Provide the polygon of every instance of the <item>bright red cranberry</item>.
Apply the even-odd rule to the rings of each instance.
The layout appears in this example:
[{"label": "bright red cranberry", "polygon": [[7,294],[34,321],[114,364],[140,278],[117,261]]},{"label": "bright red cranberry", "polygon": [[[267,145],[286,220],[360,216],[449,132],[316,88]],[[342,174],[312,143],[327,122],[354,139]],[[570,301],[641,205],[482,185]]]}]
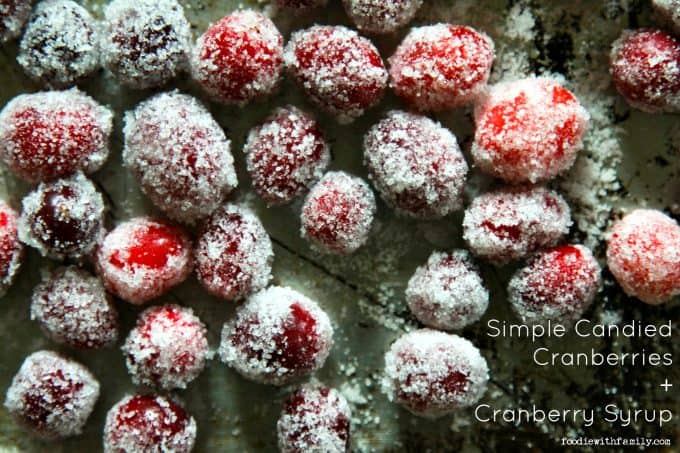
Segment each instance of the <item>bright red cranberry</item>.
[{"label": "bright red cranberry", "polygon": [[99,29],[96,21],[85,8],[70,0],[54,0],[39,3],[28,24],[21,41],[17,61],[27,74],[34,80],[43,85],[53,88],[68,87],[80,81],[98,69],[100,64],[99,41]]},{"label": "bright red cranberry", "polygon": [[458,409],[468,407],[476,403],[485,394],[488,377],[488,368],[485,360],[478,349],[469,341],[459,336],[428,329],[422,329],[405,334],[395,341],[385,356],[385,368],[384,389],[391,401],[397,402],[416,415],[431,418],[442,416]]},{"label": "bright red cranberry", "polygon": [[660,30],[646,29],[632,31],[626,29],[617,41],[613,43],[610,58],[610,70],[616,89],[632,107],[651,113],[662,112],[680,113],[680,40],[668,33]]},{"label": "bright red cranberry", "polygon": [[191,26],[185,17],[183,7],[175,0],[114,0],[105,5],[102,47],[102,58],[104,66],[113,73],[114,77],[121,83],[135,89],[141,89],[161,86],[173,78],[187,66],[191,43]]},{"label": "bright red cranberry", "polygon": [[363,114],[365,110],[377,104],[382,97],[387,83],[387,74],[380,53],[369,40],[360,36],[354,31],[342,26],[317,26],[294,32],[284,52],[284,61],[288,72],[316,105],[334,116],[342,123],[348,123]]},{"label": "bright red cranberry", "polygon": [[139,105],[125,115],[123,160],[139,182],[144,192],[154,204],[175,220],[191,224],[207,216],[221,204],[224,197],[238,186],[229,141],[221,128],[204,106],[193,97],[175,91],[157,95]]},{"label": "bright red cranberry", "polygon": [[180,227],[161,221],[145,217],[132,219],[119,225],[105,236],[96,254],[96,266],[106,288],[120,298],[134,304],[141,304],[163,294],[174,286],[182,282],[190,273],[192,269],[191,242],[186,232]]},{"label": "bright red cranberry", "polygon": [[124,398],[108,411],[104,429],[104,453],[139,452],[163,452],[188,453],[192,451],[195,443],[197,429],[195,419],[178,404],[162,396],[140,395],[133,395]]},{"label": "bright red cranberry", "polygon": [[253,10],[241,10],[232,13],[211,25],[198,40],[192,55],[191,63],[193,76],[206,92],[217,101],[227,104],[236,104],[243,105],[256,98],[263,97],[272,93],[280,82],[283,59],[283,38],[273,22],[261,13]]},{"label": "bright red cranberry", "polygon": [[134,382],[138,385],[156,386],[166,389],[186,388],[187,384],[196,378],[204,368],[209,355],[206,326],[193,313],[191,309],[173,305],[163,305],[149,308],[139,316],[136,327],[132,329],[122,348],[126,358],[126,364]]},{"label": "bright red cranberry", "polygon": [[361,179],[342,172],[329,172],[313,187],[304,202],[301,212],[301,235],[308,240],[316,247],[325,252],[341,254],[350,254],[366,243],[371,230],[376,210],[376,203],[373,193],[367,183]]},{"label": "bright red cranberry", "polygon": [[257,216],[250,210],[236,205],[228,204],[218,210],[203,226],[197,240],[195,250],[197,278],[211,294],[229,300],[239,300],[265,287],[271,278],[271,267],[273,256],[272,245],[268,235]]},{"label": "bright red cranberry", "polygon": [[473,253],[496,264],[502,264],[525,257],[538,250],[555,245],[567,232],[572,222],[568,205],[558,193],[541,187],[532,188],[509,188],[501,189],[475,197],[465,213],[463,224],[463,236]]},{"label": "bright red cranberry", "polygon": [[79,268],[72,266],[58,269],[45,278],[33,291],[30,310],[30,317],[39,323],[43,331],[52,341],[82,349],[100,348],[112,345],[118,339],[118,315],[115,307],[98,278]]},{"label": "bright red cranberry", "polygon": [[51,91],[20,95],[11,100],[0,113],[0,156],[13,173],[29,182],[52,180],[70,175],[79,170],[89,174],[99,169],[108,157],[108,140],[112,126],[112,112],[75,88],[67,91]]},{"label": "bright red cranberry", "polygon": [[614,224],[607,248],[607,263],[610,270],[620,285],[628,295],[636,297],[646,303],[654,305],[666,302],[676,295],[680,294],[680,227],[676,221],[657,210],[645,209],[636,209]]},{"label": "bright red cranberry", "polygon": [[287,203],[308,190],[315,182],[319,180],[330,161],[330,150],[316,121],[309,115],[293,106],[287,106],[276,110],[265,122],[251,130],[244,148],[246,159],[247,169],[252,179],[253,188],[262,199],[270,205]]},{"label": "bright red cranberry", "polygon": [[24,25],[30,16],[33,0],[4,0],[0,6],[0,42],[3,43],[18,37],[20,35]]},{"label": "bright red cranberry", "polygon": [[271,287],[250,297],[246,303],[238,309],[235,318],[224,326],[219,353],[222,360],[245,377],[256,382],[278,385],[286,384],[308,375],[323,366],[333,343],[333,330],[327,315],[316,303],[298,292],[286,287]]},{"label": "bright red cranberry", "polygon": [[516,81],[497,84],[491,88],[485,98],[476,108],[476,128],[472,151],[475,164],[486,173],[511,183],[535,182],[549,180],[569,169],[573,164],[578,153],[583,147],[582,138],[588,126],[589,115],[573,94],[552,79],[542,78],[529,78]]},{"label": "bright red cranberry", "polygon": [[420,0],[395,0],[391,1],[377,0],[343,0],[344,7],[347,14],[359,30],[366,33],[379,34],[383,34],[392,33],[404,26],[411,21],[424,1]]},{"label": "bright red cranberry", "polygon": [[308,384],[300,388],[289,396],[284,403],[283,410],[277,422],[278,445],[281,452],[286,453],[300,453],[312,451],[335,452],[339,453],[349,451],[351,416],[351,410],[346,400],[337,390],[319,385]]},{"label": "bright red cranberry", "polygon": [[455,136],[447,129],[425,116],[399,111],[390,111],[385,118],[370,129],[364,139],[364,159],[369,171],[369,176],[383,199],[400,213],[417,218],[440,218],[460,208],[462,203],[462,196],[468,168]]},{"label": "bright red cranberry", "polygon": [[440,330],[454,330],[461,329],[479,320],[486,310],[489,302],[489,294],[476,267],[473,263],[468,252],[463,250],[456,250],[451,253],[435,252],[430,255],[426,264],[417,268],[407,285],[406,293],[406,300],[411,311],[423,324]]},{"label": "bright red cranberry", "polygon": [[469,104],[475,100],[486,87],[494,58],[494,44],[488,36],[470,27],[446,24],[437,24],[412,29],[389,60],[390,68],[390,83],[396,94],[418,111],[439,111]]},{"label": "bright red cranberry", "polygon": [[4,201],[0,199],[0,297],[2,297],[14,281],[23,262],[23,244],[19,241],[18,232],[18,213]]},{"label": "bright red cranberry", "polygon": [[100,385],[88,369],[76,362],[51,351],[37,351],[26,358],[7,391],[5,407],[14,419],[33,434],[41,438],[51,440],[60,439],[80,434],[90,415],[99,396]]},{"label": "bright red cranberry", "polygon": [[508,296],[514,311],[525,324],[543,324],[550,321],[569,326],[579,319],[594,299],[600,285],[600,267],[590,250],[581,245],[562,245],[539,252],[528,264],[515,273],[508,285]]},{"label": "bright red cranberry", "polygon": [[21,217],[19,221],[19,237],[26,244],[35,248],[44,256],[56,259],[75,258],[85,257],[93,251],[103,232],[104,203],[101,195],[90,180],[80,173],[71,177],[48,183],[42,183],[23,199]]}]

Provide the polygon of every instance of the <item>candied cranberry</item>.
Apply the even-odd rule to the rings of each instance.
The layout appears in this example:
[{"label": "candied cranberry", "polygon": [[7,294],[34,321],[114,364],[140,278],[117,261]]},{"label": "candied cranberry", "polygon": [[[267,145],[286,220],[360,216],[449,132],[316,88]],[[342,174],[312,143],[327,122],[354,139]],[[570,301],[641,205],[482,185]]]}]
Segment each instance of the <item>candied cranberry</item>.
[{"label": "candied cranberry", "polygon": [[44,333],[53,341],[84,349],[105,347],[114,343],[118,336],[118,315],[116,310],[99,279],[79,268],[72,266],[58,269],[45,278],[33,291],[30,310],[30,317],[39,323]]},{"label": "candied cranberry", "polygon": [[23,261],[23,244],[19,241],[18,232],[18,213],[5,202],[0,199],[0,298],[4,295],[13,282],[17,275]]},{"label": "candied cranberry", "polygon": [[22,242],[35,248],[44,256],[56,259],[81,258],[91,253],[101,237],[103,230],[104,203],[101,195],[90,180],[80,173],[71,177],[48,183],[42,183],[23,199],[21,217],[19,221],[19,237]]},{"label": "candied cranberry", "polygon": [[380,53],[369,40],[360,36],[354,31],[342,26],[321,26],[317,25],[294,33],[284,51],[284,60],[287,70],[315,104],[336,117],[340,123],[349,123],[380,101],[387,83],[387,74]]},{"label": "candied cranberry", "polygon": [[680,0],[652,0],[652,5],[658,18],[662,24],[667,26],[674,31],[676,35],[680,35]]},{"label": "candied cranberry", "polygon": [[385,377],[383,381],[383,387],[390,400],[397,402],[416,415],[431,418],[442,416],[460,408],[468,407],[476,403],[485,393],[488,376],[488,366],[480,352],[471,342],[459,336],[428,329],[422,329],[405,334],[395,341],[385,356]]},{"label": "candied cranberry", "polygon": [[579,319],[592,302],[600,286],[600,267],[588,248],[580,245],[562,245],[538,253],[526,266],[518,270],[509,282],[508,293],[513,310],[525,324],[543,324],[551,321],[569,326]]},{"label": "candied cranberry", "polygon": [[464,250],[456,250],[451,253],[434,252],[430,256],[426,264],[417,268],[415,272],[409,281],[406,290],[406,301],[411,311],[423,324],[437,329],[446,330],[461,329],[479,320],[486,310],[489,302],[489,293],[485,287],[477,269],[472,262],[468,252]]},{"label": "candied cranberry", "polygon": [[195,251],[197,278],[211,294],[229,300],[239,300],[265,287],[271,278],[271,266],[273,257],[272,244],[258,217],[251,210],[227,203],[220,209],[204,224],[197,240]]},{"label": "candied cranberry", "polygon": [[157,95],[142,103],[125,115],[123,160],[137,179],[146,195],[171,218],[187,223],[192,223],[208,215],[220,205],[223,198],[235,188],[237,183],[229,141],[221,128],[204,106],[193,97],[175,91]]},{"label": "candied cranberry", "polygon": [[364,159],[369,171],[369,176],[383,199],[400,213],[419,218],[440,218],[460,208],[468,168],[455,137],[450,131],[427,117],[399,111],[390,111],[385,118],[370,129],[364,139]]},{"label": "candied cranberry", "polygon": [[572,222],[568,205],[558,193],[541,187],[532,188],[509,188],[501,189],[475,197],[465,212],[463,223],[463,236],[473,253],[496,264],[502,264],[524,257],[537,250],[555,245],[567,232]]},{"label": "candied cranberry", "polygon": [[91,413],[99,395],[99,383],[89,370],[82,365],[51,351],[37,351],[26,358],[7,391],[5,407],[16,421],[35,435],[45,439],[59,439],[80,434]]},{"label": "candied cranberry", "polygon": [[589,116],[574,95],[555,81],[547,78],[528,78],[516,81],[501,83],[492,87],[483,101],[477,105],[475,112],[476,122],[475,138],[472,147],[472,155],[477,166],[486,173],[512,183],[533,182],[549,180],[569,169],[573,164],[582,145],[582,138],[588,126]]},{"label": "candied cranberry", "polygon": [[104,66],[111,71],[118,81],[132,88],[141,89],[160,86],[176,76],[187,64],[191,43],[191,26],[185,17],[183,7],[175,0],[114,0],[107,4],[104,11],[105,17],[102,44],[102,58]]},{"label": "candied cranberry", "polygon": [[312,189],[305,200],[301,212],[301,234],[315,246],[325,252],[341,254],[349,254],[354,252],[367,241],[373,221],[376,209],[376,203],[372,192],[367,183],[361,179],[342,172],[329,172]]},{"label": "candied cranberry", "polygon": [[307,384],[290,395],[285,402],[283,410],[277,422],[278,446],[281,453],[300,453],[313,451],[342,453],[349,450],[349,445],[351,418],[351,410],[346,400],[337,390],[319,385]]},{"label": "candied cranberry", "polygon": [[283,38],[273,22],[261,13],[251,10],[244,10],[234,12],[212,25],[207,30],[198,40],[192,55],[191,64],[193,76],[206,92],[216,100],[226,104],[238,104],[243,105],[255,98],[271,94],[279,84],[283,59]]},{"label": "candied cranberry", "polygon": [[662,112],[680,113],[680,40],[661,30],[642,29],[637,31],[625,30],[617,41],[613,43],[610,58],[610,70],[616,89],[632,107],[651,113]]},{"label": "candied cranberry", "polygon": [[402,27],[411,21],[422,4],[422,0],[396,0],[391,1],[377,0],[343,0],[344,7],[347,14],[359,30],[367,33],[382,34],[391,33]]},{"label": "candied cranberry", "polygon": [[167,389],[186,388],[187,384],[196,378],[204,368],[209,354],[205,326],[193,313],[191,309],[173,305],[163,305],[149,308],[140,315],[136,327],[132,329],[122,348],[126,358],[127,367],[135,384],[140,385],[158,386]]},{"label": "candied cranberry", "polygon": [[24,25],[30,16],[33,0],[3,0],[0,4],[0,43],[6,42],[19,36]]},{"label": "candied cranberry", "polygon": [[184,280],[192,271],[191,243],[187,233],[179,227],[162,221],[144,217],[132,219],[119,225],[105,236],[96,254],[96,266],[106,288],[117,296],[133,304],[140,304],[159,296]]},{"label": "candied cranberry", "polygon": [[647,209],[636,209],[614,224],[608,244],[607,253],[607,263],[610,270],[627,295],[636,297],[646,303],[656,305],[666,302],[680,293],[680,227],[677,222],[659,211]]},{"label": "candied cranberry", "polygon": [[333,342],[333,331],[328,316],[316,303],[298,292],[286,287],[271,287],[250,297],[246,303],[238,309],[235,318],[224,325],[219,353],[222,360],[245,377],[256,382],[278,385],[287,384],[309,374],[323,366]]},{"label": "candied cranberry", "polygon": [[437,111],[457,107],[471,103],[479,96],[486,86],[494,58],[494,44],[488,36],[469,27],[446,24],[438,24],[413,28],[389,59],[390,69],[390,83],[396,94],[414,108],[421,111]]},{"label": "candied cranberry", "polygon": [[81,169],[86,173],[92,173],[101,167],[108,156],[108,138],[111,131],[113,115],[110,110],[100,105],[91,98],[76,89],[64,91],[51,91],[20,95],[11,100],[0,113],[0,156],[13,173],[30,182],[36,182],[68,176]]},{"label": "candied cranberry", "polygon": [[264,201],[271,205],[289,202],[310,188],[322,175],[330,160],[330,150],[315,120],[294,106],[287,106],[276,110],[265,122],[251,130],[244,148],[246,159],[247,169],[252,179],[253,188]]},{"label": "candied cranberry", "polygon": [[159,452],[190,453],[193,449],[197,432],[196,421],[181,406],[162,396],[136,395],[125,397],[110,409],[107,415],[104,430],[104,453],[138,452],[161,453]]},{"label": "candied cranberry", "polygon": [[71,0],[53,0],[39,3],[28,25],[21,41],[17,61],[32,79],[46,86],[59,88],[73,85],[92,73],[99,67],[99,33],[98,24],[86,9]]}]

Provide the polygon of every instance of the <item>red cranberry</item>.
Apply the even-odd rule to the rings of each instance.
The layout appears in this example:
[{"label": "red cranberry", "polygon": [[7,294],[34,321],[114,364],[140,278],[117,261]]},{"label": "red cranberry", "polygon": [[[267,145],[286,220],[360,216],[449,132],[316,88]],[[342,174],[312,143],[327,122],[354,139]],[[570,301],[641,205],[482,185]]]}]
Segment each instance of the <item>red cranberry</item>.
[{"label": "red cranberry", "polygon": [[395,341],[385,356],[385,368],[384,389],[391,401],[397,402],[416,415],[431,418],[442,416],[458,409],[472,406],[485,394],[488,377],[488,368],[485,360],[478,349],[469,341],[458,336],[428,329],[422,329],[405,334]]},{"label": "red cranberry", "polygon": [[245,104],[251,100],[271,94],[279,84],[282,66],[283,38],[273,22],[261,13],[251,10],[240,10],[232,13],[210,26],[198,40],[192,55],[191,63],[193,76],[206,92],[217,101],[227,104]]},{"label": "red cranberry", "polygon": [[100,105],[91,98],[76,89],[65,91],[51,91],[20,95],[11,100],[0,113],[0,156],[13,173],[29,182],[52,180],[70,175],[79,170],[89,174],[100,168],[108,156],[108,138],[111,131],[113,115],[110,110]]},{"label": "red cranberry", "polygon": [[348,123],[363,114],[365,110],[375,105],[380,101],[387,83],[387,74],[380,53],[369,40],[360,36],[354,31],[342,26],[317,26],[294,32],[284,52],[284,62],[289,73],[317,106],[335,116],[342,123]]},{"label": "red cranberry", "polygon": [[31,319],[37,321],[46,335],[53,341],[81,349],[100,348],[112,345],[118,339],[118,315],[116,310],[99,279],[79,268],[73,266],[58,269],[45,278],[33,291],[30,310]]},{"label": "red cranberry", "polygon": [[2,297],[14,281],[23,262],[23,244],[19,241],[18,234],[18,213],[5,202],[0,199],[0,297]]},{"label": "red cranberry", "polygon": [[377,0],[343,0],[344,7],[347,14],[359,30],[366,33],[381,34],[391,33],[404,26],[411,21],[424,1],[422,0],[395,0],[391,1]]},{"label": "red cranberry", "polygon": [[120,298],[134,304],[142,304],[161,295],[184,280],[192,271],[191,243],[187,233],[179,227],[165,222],[145,217],[132,219],[119,225],[106,235],[96,254],[96,263],[98,271],[107,289]]},{"label": "red cranberry", "polygon": [[510,281],[508,287],[509,300],[515,312],[525,324],[542,324],[552,321],[568,326],[578,320],[593,301],[600,285],[600,267],[588,248],[580,245],[561,245],[538,253],[527,265],[516,272]]},{"label": "red cranberry", "polygon": [[349,445],[351,418],[351,410],[346,400],[337,390],[319,385],[308,384],[300,388],[288,397],[277,423],[278,442],[279,450],[284,453],[300,453],[312,451],[335,452],[344,452],[349,451]]},{"label": "red cranberry", "polygon": [[333,331],[328,316],[316,303],[298,292],[286,287],[271,287],[252,296],[237,312],[235,318],[224,326],[219,353],[223,361],[248,379],[265,384],[283,385],[308,375],[322,366],[329,354],[333,341]]},{"label": "red cranberry", "polygon": [[195,420],[181,406],[162,396],[136,395],[125,397],[108,411],[104,429],[104,453],[139,452],[163,452],[188,453],[192,451],[195,443],[197,429]]},{"label": "red cranberry", "polygon": [[76,362],[51,351],[38,351],[27,357],[18,372],[14,377],[6,395],[5,407],[17,422],[38,437],[51,440],[60,439],[80,434],[90,415],[99,396],[100,385],[88,369]]},{"label": "red cranberry", "polygon": [[239,300],[265,287],[271,278],[271,266],[273,254],[271,241],[260,221],[251,210],[231,204],[227,204],[217,211],[203,227],[198,237],[195,250],[197,278],[211,294],[229,300]]}]

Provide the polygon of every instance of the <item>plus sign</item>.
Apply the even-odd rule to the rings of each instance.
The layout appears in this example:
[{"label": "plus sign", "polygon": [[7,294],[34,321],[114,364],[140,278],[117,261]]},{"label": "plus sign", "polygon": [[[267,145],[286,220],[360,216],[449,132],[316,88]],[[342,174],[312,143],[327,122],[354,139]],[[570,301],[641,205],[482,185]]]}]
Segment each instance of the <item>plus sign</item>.
[{"label": "plus sign", "polygon": [[673,384],[670,384],[668,381],[668,379],[665,379],[664,383],[659,386],[662,387],[663,387],[665,392],[668,392],[668,389],[671,387],[673,387]]}]

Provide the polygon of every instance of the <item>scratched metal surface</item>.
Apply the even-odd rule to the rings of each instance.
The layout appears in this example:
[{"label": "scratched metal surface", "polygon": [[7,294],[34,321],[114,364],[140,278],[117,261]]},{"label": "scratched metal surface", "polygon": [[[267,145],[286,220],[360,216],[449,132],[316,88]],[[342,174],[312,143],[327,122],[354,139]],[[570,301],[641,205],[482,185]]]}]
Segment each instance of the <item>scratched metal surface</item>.
[{"label": "scratched metal surface", "polygon": [[[274,106],[292,102],[312,110],[299,91],[286,80],[278,96],[242,109],[209,105],[233,142],[241,186],[231,199],[249,203],[256,209],[275,243],[274,283],[292,286],[320,302],[334,321],[336,345],[318,379],[342,389],[350,399],[355,414],[352,446],[355,451],[487,451],[554,448],[553,441],[566,434],[612,435],[612,428],[600,423],[586,430],[578,425],[536,425],[480,424],[467,411],[435,421],[419,420],[388,402],[378,387],[384,350],[401,332],[416,325],[403,302],[403,290],[408,277],[433,249],[461,246],[459,213],[437,222],[422,223],[397,218],[380,202],[378,220],[369,245],[350,258],[329,258],[313,253],[298,235],[298,205],[268,209],[252,195],[240,152],[248,129],[265,117]],[[650,24],[647,2],[622,0],[565,2],[558,1],[428,0],[413,23],[449,21],[473,25],[489,33],[496,42],[498,57],[493,77],[495,81],[528,72],[562,73],[579,95],[596,89],[595,104],[603,117],[597,127],[611,127],[624,159],[602,157],[604,165],[615,170],[621,188],[604,190],[599,196],[614,208],[604,216],[617,216],[618,208],[642,203],[676,212],[680,196],[678,179],[680,127],[677,116],[652,116],[627,109],[606,82],[606,49],[623,27]],[[496,407],[598,407],[613,401],[625,407],[678,406],[677,392],[663,395],[655,384],[669,369],[539,368],[530,363],[531,344],[525,340],[492,339],[486,335],[484,322],[491,317],[512,321],[502,288],[513,268],[481,267],[494,299],[485,318],[462,333],[480,347],[491,368],[492,381],[484,401]],[[42,269],[54,266],[30,250],[18,281],[0,303],[0,392],[4,392],[26,354],[42,348],[58,349],[86,364],[102,382],[102,395],[82,436],[49,445],[36,441],[16,427],[2,407],[0,411],[0,451],[99,451],[105,412],[125,394],[134,391],[118,347],[102,352],[73,351],[50,343],[28,318],[29,297]],[[197,451],[275,451],[275,424],[281,400],[291,389],[251,384],[216,360],[186,390],[174,394],[198,420]],[[153,93],[123,90],[103,72],[83,86],[88,93],[117,111],[110,162],[93,177],[110,198],[109,224],[146,212],[156,212],[120,165],[122,113]],[[322,113],[318,117],[333,146],[333,167],[365,176],[361,153],[361,136],[386,110],[400,105],[390,96],[377,108],[351,126],[340,126]],[[678,302],[654,309],[622,296],[606,274],[606,288],[586,316],[594,318],[615,312],[625,320],[642,319],[652,323],[679,316]],[[208,325],[211,347],[217,347],[221,324],[233,314],[233,304],[209,298],[192,278],[158,302],[171,301],[191,306]],[[642,348],[661,352],[677,348],[672,341],[589,341],[572,337],[545,343],[556,350],[632,351]],[[34,91],[15,62],[16,44],[9,44],[0,51],[0,106],[20,92]],[[182,1],[196,34],[244,1]],[[314,16],[275,15],[274,19],[284,34],[315,22],[348,24],[339,2],[331,1],[331,6]],[[467,151],[472,131],[469,111],[440,114],[437,118],[454,131]],[[28,187],[3,170],[0,179],[0,193],[17,208]],[[660,429],[638,424],[617,430],[616,434],[678,437],[677,424]],[[124,339],[139,310],[120,302]],[[384,57],[389,57],[404,31],[394,37],[375,39]],[[169,86],[204,97],[184,76]],[[468,196],[489,183],[473,172]],[[602,136],[595,135],[584,154],[599,155]],[[83,2],[96,15],[101,15],[101,4],[95,0]],[[584,238],[593,233],[575,228],[571,238]],[[597,253],[602,257],[600,238],[593,238]],[[528,26],[512,18],[533,18]],[[265,3],[251,3],[254,8],[267,7]],[[669,377],[679,378],[677,366]]]}]

